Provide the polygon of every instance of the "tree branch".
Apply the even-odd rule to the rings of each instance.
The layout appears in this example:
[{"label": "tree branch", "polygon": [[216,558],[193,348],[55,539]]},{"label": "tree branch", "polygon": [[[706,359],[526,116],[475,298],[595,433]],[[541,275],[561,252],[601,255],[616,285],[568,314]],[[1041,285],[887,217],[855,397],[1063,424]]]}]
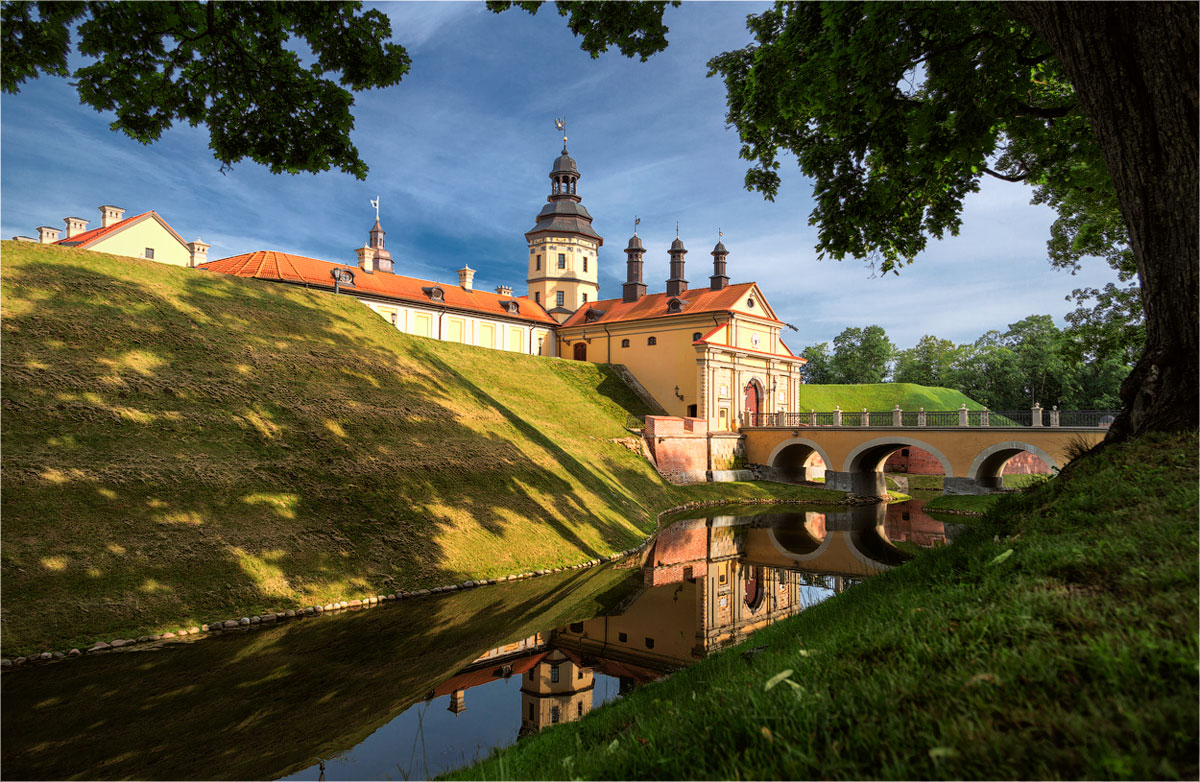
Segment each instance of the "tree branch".
[{"label": "tree branch", "polygon": [[981,172],[1001,180],[1011,182],[1022,182],[1026,180],[1028,176],[1027,172],[1020,175],[1011,176],[999,173],[989,168],[985,167],[980,170]]}]

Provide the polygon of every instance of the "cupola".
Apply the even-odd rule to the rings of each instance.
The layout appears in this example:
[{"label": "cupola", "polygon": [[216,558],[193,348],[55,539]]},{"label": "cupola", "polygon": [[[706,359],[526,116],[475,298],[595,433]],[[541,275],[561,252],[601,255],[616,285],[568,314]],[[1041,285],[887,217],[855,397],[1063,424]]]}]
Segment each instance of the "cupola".
[{"label": "cupola", "polygon": [[687,281],[684,277],[684,257],[688,251],[679,237],[677,228],[677,235],[670,247],[669,253],[670,261],[670,277],[666,282],[666,292],[668,296],[676,297],[681,296],[687,289]]},{"label": "cupola", "polygon": [[630,239],[625,252],[627,256],[627,280],[623,285],[623,301],[627,303],[634,302],[646,294],[647,287],[643,280],[643,262],[644,246],[636,231]]},{"label": "cupola", "polygon": [[729,278],[726,273],[726,260],[728,252],[719,235],[719,240],[712,251],[712,255],[714,259],[714,272],[710,279],[710,289],[714,291],[724,290],[729,284]]}]

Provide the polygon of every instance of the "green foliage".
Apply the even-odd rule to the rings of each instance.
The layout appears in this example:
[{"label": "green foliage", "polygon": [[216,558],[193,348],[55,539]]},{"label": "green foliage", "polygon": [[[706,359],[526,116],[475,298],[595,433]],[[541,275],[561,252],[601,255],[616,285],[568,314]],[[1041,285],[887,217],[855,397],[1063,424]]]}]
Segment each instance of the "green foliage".
[{"label": "green foliage", "polygon": [[[50,3],[4,2],[0,43],[3,47],[2,85],[4,92],[17,92],[24,81],[42,74],[71,77],[84,104],[117,114],[111,128],[145,144],[155,141],[176,122],[208,126],[212,152],[224,170],[247,157],[277,173],[319,172],[335,166],[364,180],[368,169],[351,141],[353,91],[397,85],[411,64],[404,47],[388,42],[392,32],[387,16],[379,10],[361,11],[361,2],[177,3]],[[70,28],[78,24],[79,52],[97,61],[67,74]],[[307,45],[311,63],[307,65],[293,47]]]},{"label": "green foliage", "polygon": [[[569,2],[561,0],[555,3],[559,16],[568,17],[568,27],[577,36],[582,37],[581,48],[595,58],[608,49],[609,45],[616,45],[623,56],[637,56],[643,61],[666,48],[669,28],[661,22],[667,4],[678,8],[680,0],[665,2],[626,2],[622,0],[592,0],[588,2]],[[498,14],[515,6],[535,15],[542,5],[541,0],[488,0],[486,4],[489,10]]]},{"label": "green foliage", "polygon": [[831,357],[828,342],[824,342],[806,347],[798,355],[808,360],[802,370],[805,384],[826,384],[836,382],[831,363]]},{"label": "green foliage", "polygon": [[946,385],[957,356],[958,349],[953,342],[930,335],[924,335],[913,348],[896,352],[894,381],[933,386]]},{"label": "green foliage", "polygon": [[834,382],[849,384],[856,383],[882,383],[887,376],[890,362],[895,351],[883,328],[876,324],[863,328],[851,327],[846,329],[834,339],[833,355],[830,362]]},{"label": "green foliage", "polygon": [[[879,258],[884,273],[910,261],[926,247],[927,238],[957,234],[963,200],[986,174],[1016,181],[1028,176],[1021,163],[1058,149],[1056,122],[1083,123],[1077,99],[1048,48],[1030,29],[1013,21],[999,4],[885,3],[840,2],[836,3],[781,3],[747,21],[756,42],[710,60],[710,75],[721,75],[728,89],[728,122],[739,129],[743,157],[754,164],[746,176],[746,185],[772,199],[779,189],[779,154],[790,151],[814,185],[815,207],[809,223],[819,226],[818,250],[823,257]],[[1099,159],[1091,134],[1075,135],[1075,143],[1089,147],[1084,162]]]}]

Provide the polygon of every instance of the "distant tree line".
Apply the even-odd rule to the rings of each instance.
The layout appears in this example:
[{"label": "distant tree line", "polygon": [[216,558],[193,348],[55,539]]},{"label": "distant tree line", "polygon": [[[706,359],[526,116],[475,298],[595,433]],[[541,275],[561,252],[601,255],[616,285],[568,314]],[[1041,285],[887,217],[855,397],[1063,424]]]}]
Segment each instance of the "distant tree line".
[{"label": "distant tree line", "polygon": [[1141,344],[1131,345],[1127,340],[1102,340],[1088,328],[1073,325],[1064,330],[1057,327],[1049,315],[1032,315],[1008,326],[1007,331],[990,330],[971,343],[961,344],[926,334],[911,348],[898,350],[879,325],[847,328],[832,341],[806,347],[800,354],[809,361],[804,370],[806,383],[821,384],[902,382],[953,388],[994,410],[1025,409],[1037,403],[1046,408],[1056,405],[1061,409],[1116,409],[1120,407],[1120,387],[1140,352]]}]

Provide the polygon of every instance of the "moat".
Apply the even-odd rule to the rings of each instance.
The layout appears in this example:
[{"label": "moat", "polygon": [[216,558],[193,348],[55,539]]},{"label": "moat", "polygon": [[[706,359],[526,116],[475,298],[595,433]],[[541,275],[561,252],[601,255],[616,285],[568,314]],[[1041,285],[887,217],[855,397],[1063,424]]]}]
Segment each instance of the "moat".
[{"label": "moat", "polygon": [[3,773],[6,778],[40,779],[96,778],[373,779],[431,778],[556,723],[574,721],[606,702],[904,562],[915,548],[945,544],[958,528],[922,513],[920,500],[892,505],[821,509],[799,506],[759,506],[722,510],[668,524],[644,551],[611,565],[259,629],[21,669],[3,675]]}]

